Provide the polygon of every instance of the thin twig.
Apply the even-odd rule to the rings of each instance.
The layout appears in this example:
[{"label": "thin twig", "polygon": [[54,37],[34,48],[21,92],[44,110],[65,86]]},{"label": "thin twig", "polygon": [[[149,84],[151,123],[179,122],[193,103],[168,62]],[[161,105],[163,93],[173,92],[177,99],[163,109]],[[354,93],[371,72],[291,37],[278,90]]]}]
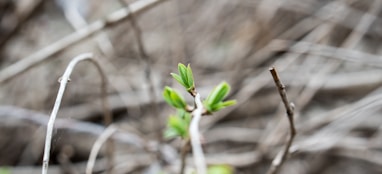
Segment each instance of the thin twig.
[{"label": "thin twig", "polygon": [[[22,6],[26,7],[22,9],[22,13],[18,13],[14,16],[17,16],[16,22],[14,22],[8,23],[9,27],[6,28],[6,30],[2,30],[6,32],[4,33],[2,33],[0,39],[0,48],[4,46],[10,38],[12,38],[18,30],[23,24],[24,26],[26,22],[32,15],[32,14],[36,12],[40,5],[41,6],[43,4],[43,0],[33,0],[29,1],[22,2],[27,4]],[[10,1],[8,2],[15,3],[20,3],[20,2],[12,1],[14,2]]]},{"label": "thin twig", "polygon": [[[357,44],[361,39],[366,30],[369,28],[372,23],[372,19],[368,13],[367,13],[362,16],[361,20],[357,26],[349,35],[343,42],[340,47],[344,47],[342,48],[330,47],[325,45],[321,45],[314,43],[308,44],[312,42],[303,43],[305,42],[300,42],[294,46],[289,50],[294,51],[303,45],[307,48],[303,49],[310,48],[308,54],[312,54],[312,52],[318,52],[322,54],[318,56],[333,57],[338,57],[343,59],[342,57],[352,61],[357,60],[361,62],[365,61],[365,59],[359,59],[360,55],[353,51],[352,51]],[[315,78],[311,78],[309,84],[316,83],[317,87],[305,88],[300,94],[298,98],[297,103],[299,105],[300,111],[307,104],[314,95],[324,84],[320,79],[324,79],[332,72],[338,69],[344,63],[340,61],[331,61],[325,68],[321,69],[319,73],[316,73]],[[277,136],[265,136],[268,137],[273,137],[272,140],[279,140],[280,138],[279,132],[284,130],[286,128],[280,125],[275,128],[271,127],[273,131],[272,135],[279,135]],[[380,7],[380,1],[377,0],[370,6],[369,13],[374,14],[378,12]],[[272,139],[268,138],[263,142],[265,142],[263,147],[267,147],[271,140]],[[325,24],[330,26],[326,31],[332,31],[330,28],[334,27],[332,23]],[[353,52],[346,54],[350,55],[350,59],[345,54],[346,49]],[[346,5],[340,5],[341,9],[345,8]],[[371,63],[375,66],[379,65],[376,63]],[[340,16],[346,16],[345,14]],[[361,56],[363,58],[367,56]],[[306,51],[303,52],[306,53]]]},{"label": "thin twig", "polygon": [[[224,118],[242,104],[249,100],[253,94],[257,92],[265,86],[271,80],[267,76],[268,74],[264,71],[255,78],[250,81],[244,86],[240,87],[241,90],[236,93],[235,95],[238,102],[235,106],[230,106],[232,107],[227,108],[225,112],[221,114],[217,114],[209,120],[204,122],[205,126],[205,130],[211,127],[219,121]],[[327,36],[330,27],[326,25],[321,25],[317,27],[303,38],[304,41],[317,42]],[[288,54],[285,58],[281,59],[275,61],[274,64],[279,66],[279,69],[284,69],[290,65],[297,60],[301,56],[292,55]],[[265,48],[264,50],[262,49],[258,52],[257,52],[251,57],[254,58],[254,57],[257,59],[250,59],[255,60],[260,59],[266,55],[270,52],[274,52],[271,50],[267,50],[270,48]],[[308,52],[309,48],[308,46],[304,52]],[[272,42],[267,46],[272,46]],[[250,65],[254,64],[249,62],[251,61],[248,60]],[[297,45],[293,45],[291,49]]]},{"label": "thin twig", "polygon": [[[84,4],[77,3],[76,1],[61,1],[61,3],[62,9],[67,20],[76,31],[88,26],[88,23],[83,14],[82,15],[79,9],[79,6]],[[112,43],[107,35],[105,31],[100,31],[96,37],[95,40],[96,44],[97,42],[98,47],[103,54],[109,57],[111,57],[112,56],[114,52],[114,48]]]},{"label": "thin twig", "polygon": [[[91,62],[95,65],[97,69],[100,74],[102,82],[101,87],[101,93],[103,100],[102,105],[104,112],[105,120],[111,121],[111,114],[109,109],[109,105],[107,101],[107,82],[106,77],[100,66],[97,61],[93,59],[93,55],[90,53],[85,53],[80,55],[79,55],[72,60],[67,67],[63,75],[60,79],[60,86],[54,106],[48,122],[45,142],[43,162],[42,170],[42,174],[47,174],[50,156],[51,143],[54,125],[57,114],[60,107],[64,92],[70,76],[74,68],[79,62],[87,60]],[[109,159],[112,160],[112,158]]]},{"label": "thin twig", "polygon": [[98,153],[102,146],[107,140],[107,139],[114,134],[117,130],[118,129],[114,126],[109,126],[98,138],[95,143],[94,143],[90,153],[86,168],[86,174],[92,174],[92,172],[96,159]]},{"label": "thin twig", "polygon": [[[136,20],[136,16],[133,12],[130,16],[130,22],[134,33],[138,44],[138,48],[139,52],[141,58],[145,60],[149,59],[149,57],[145,49],[143,42],[142,35],[142,31],[139,26]],[[128,10],[132,10],[130,8],[130,5],[124,0],[119,0],[121,4],[123,4]]]},{"label": "thin twig", "polygon": [[[112,124],[113,120],[113,118],[110,107],[110,104],[108,100],[107,89],[108,91],[107,78],[99,63],[93,59],[91,59],[93,63],[97,68],[102,80],[101,85],[101,91],[102,107],[104,116],[103,119],[105,127],[107,127]],[[107,152],[109,170],[108,172],[112,174],[113,173],[114,155],[114,140],[111,140],[106,144]]]},{"label": "thin twig", "polygon": [[130,10],[126,8],[121,9],[111,14],[104,19],[95,22],[82,29],[77,31],[73,34],[69,35],[58,41],[49,45],[41,50],[34,53],[29,56],[24,58],[17,62],[0,71],[0,84],[5,82],[41,63],[51,58],[55,58],[53,55],[66,48],[73,45],[78,42],[102,30],[108,26],[118,23],[129,17],[132,13],[137,14],[141,13],[151,8],[160,3],[166,0],[140,0],[130,5]]},{"label": "thin twig", "polygon": [[267,173],[268,174],[275,174],[278,172],[282,165],[286,160],[286,158],[289,152],[289,150],[296,134],[296,131],[293,118],[294,116],[294,107],[292,103],[289,103],[286,93],[285,85],[283,85],[281,81],[275,68],[273,67],[269,69],[271,73],[274,80],[275,84],[277,87],[281,98],[284,104],[288,118],[290,126],[290,136],[288,141],[284,149],[277,154],[277,155],[272,162],[272,164]]},{"label": "thin twig", "polygon": [[192,119],[189,130],[191,139],[191,143],[193,152],[194,162],[196,166],[197,172],[199,174],[206,174],[207,169],[206,166],[205,159],[201,145],[199,131],[199,122],[202,116],[203,110],[204,108],[200,98],[200,94],[198,92],[195,97],[195,100],[196,108],[192,113],[193,118]]},{"label": "thin twig", "polygon": [[[153,81],[151,66],[150,57],[147,52],[144,45],[142,31],[138,24],[136,19],[136,15],[133,13],[131,13],[130,18],[130,22],[135,36],[138,44],[138,51],[140,58],[143,63],[145,75],[145,80],[149,87],[149,91],[148,91],[150,98],[150,106],[152,109],[153,113],[157,114],[159,110],[158,107],[157,102],[156,91],[154,85],[154,79]],[[155,130],[160,130],[161,128],[160,124],[156,124],[161,121],[159,115],[153,120],[155,121],[152,126],[157,126]],[[123,0],[119,0],[128,10],[132,10],[127,2]],[[162,135],[161,131],[157,131],[158,140],[161,141],[162,139]]]},{"label": "thin twig", "polygon": [[[289,50],[289,47],[279,47],[272,51],[278,52],[276,51],[284,51],[288,50],[293,53],[300,54],[305,54],[338,59],[346,61],[359,63],[369,65],[369,66],[380,67],[382,66],[382,62],[379,56],[377,55],[352,49],[353,47],[348,48],[338,47],[316,43],[304,41],[300,41],[296,42],[288,40],[280,40],[276,39],[275,42],[283,43],[286,45],[290,45],[294,44],[293,48]],[[309,52],[304,51],[309,47]]]}]

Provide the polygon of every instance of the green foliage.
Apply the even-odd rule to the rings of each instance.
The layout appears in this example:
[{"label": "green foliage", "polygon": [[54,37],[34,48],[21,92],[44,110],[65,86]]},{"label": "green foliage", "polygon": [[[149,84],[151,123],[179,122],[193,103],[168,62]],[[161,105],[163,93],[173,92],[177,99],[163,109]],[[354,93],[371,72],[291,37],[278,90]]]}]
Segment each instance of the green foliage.
[{"label": "green foliage", "polygon": [[172,115],[168,118],[167,125],[168,123],[167,128],[164,133],[164,137],[167,138],[173,138],[179,136],[183,138],[189,137],[188,136],[188,129],[191,119],[191,115],[183,110],[178,110],[177,115]]},{"label": "green foliage", "polygon": [[208,169],[207,174],[233,174],[233,168],[231,166],[225,165],[213,165],[215,166],[210,166]]},{"label": "green foliage", "polygon": [[180,74],[171,73],[172,77],[177,81],[183,86],[185,87],[187,91],[191,91],[191,90],[195,89],[194,81],[193,76],[192,70],[189,64],[188,64],[187,68],[184,64],[180,63],[178,65],[178,73]]},{"label": "green foliage", "polygon": [[225,82],[223,82],[214,88],[214,89],[203,103],[205,108],[210,112],[215,112],[226,107],[236,104],[236,101],[234,100],[223,101],[224,99],[228,94],[230,90],[230,85]]},{"label": "green foliage", "polygon": [[164,89],[163,94],[163,96],[166,102],[170,105],[178,109],[185,109],[187,105],[183,97],[175,90],[170,87],[166,86]]},{"label": "green foliage", "polygon": [[10,174],[11,173],[9,169],[5,167],[0,167],[0,174]]},{"label": "green foliage", "polygon": [[[171,106],[177,109],[177,114],[169,117],[167,123],[167,128],[164,133],[164,138],[172,138],[177,137],[188,138],[189,134],[188,131],[189,125],[191,121],[191,116],[189,108],[186,103],[183,97],[175,90],[170,87],[166,86],[164,89],[163,94],[164,100]],[[234,100],[223,101],[228,94],[230,90],[230,86],[226,82],[222,82],[211,92],[203,104],[207,111],[206,114],[218,111],[223,108],[233,105],[237,102]],[[195,92],[195,88],[193,74],[190,65],[186,66],[180,63],[178,65],[178,73],[180,74],[171,73],[172,77],[182,85],[190,93],[194,96]]]}]

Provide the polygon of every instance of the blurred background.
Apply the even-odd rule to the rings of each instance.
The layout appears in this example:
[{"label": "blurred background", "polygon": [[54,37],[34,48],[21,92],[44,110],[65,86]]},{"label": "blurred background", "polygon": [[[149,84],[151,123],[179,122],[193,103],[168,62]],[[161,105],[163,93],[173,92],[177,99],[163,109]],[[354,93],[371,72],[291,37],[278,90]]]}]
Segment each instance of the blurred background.
[{"label": "blurred background", "polygon": [[[95,0],[0,0],[0,173],[41,173],[41,168],[46,127],[60,85],[58,81],[70,61],[79,54],[89,52],[93,53],[105,72],[109,85],[107,97],[113,116],[113,125],[118,129],[114,136],[114,160],[109,164],[106,148],[102,148],[95,163],[94,173],[132,173],[156,174],[161,173],[179,173],[182,139],[166,140],[162,138],[168,116],[175,111],[162,100],[161,94],[164,86],[172,86],[183,93],[191,105],[193,100],[170,76],[170,72],[177,72],[177,63],[192,64],[197,90],[205,98],[215,85],[226,80],[232,87],[229,99],[236,99],[238,104],[210,116],[203,117],[201,123],[204,151],[208,165],[226,164],[232,167],[237,174],[265,173],[276,155],[285,145],[289,134],[288,120],[279,95],[268,69],[275,65],[286,88],[289,99],[295,106],[295,122],[297,134],[290,150],[291,154],[278,173],[287,174],[382,173],[382,88],[382,48],[382,0],[376,0],[202,0],[113,0],[109,1]],[[101,80],[96,68],[87,61],[77,66],[70,78],[55,125],[49,173],[84,173],[91,148],[105,129],[100,93]],[[194,168],[192,156],[189,152],[187,159],[187,170]]]}]

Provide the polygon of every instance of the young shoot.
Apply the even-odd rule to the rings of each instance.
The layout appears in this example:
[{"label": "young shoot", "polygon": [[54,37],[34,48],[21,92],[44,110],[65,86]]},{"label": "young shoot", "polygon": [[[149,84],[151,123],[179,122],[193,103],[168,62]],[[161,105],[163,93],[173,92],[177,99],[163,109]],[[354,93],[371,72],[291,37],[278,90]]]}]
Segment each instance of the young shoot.
[{"label": "young shoot", "polygon": [[[162,93],[165,101],[171,106],[177,109],[177,114],[169,116],[167,123],[167,128],[164,133],[164,138],[173,138],[180,137],[186,141],[183,148],[187,152],[187,148],[191,143],[194,156],[197,174],[230,174],[234,172],[230,166],[211,166],[207,169],[200,141],[199,134],[200,134],[198,126],[201,116],[214,113],[226,107],[236,104],[236,100],[229,100],[225,101],[225,99],[228,95],[230,91],[230,87],[228,83],[222,82],[213,89],[206,99],[202,102],[198,93],[195,87],[195,83],[192,70],[190,65],[186,66],[180,62],[178,65],[178,74],[171,73],[171,76],[180,84],[184,87],[186,91],[194,97],[194,106],[189,106],[178,92],[170,87],[166,86]],[[183,174],[185,167],[185,157],[186,153],[182,153],[182,164],[180,173]]]}]

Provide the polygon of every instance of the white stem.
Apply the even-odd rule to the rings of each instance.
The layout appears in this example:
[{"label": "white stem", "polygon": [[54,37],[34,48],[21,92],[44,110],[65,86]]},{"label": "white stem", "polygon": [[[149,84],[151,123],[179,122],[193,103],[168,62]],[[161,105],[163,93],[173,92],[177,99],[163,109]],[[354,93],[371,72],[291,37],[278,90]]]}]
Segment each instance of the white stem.
[{"label": "white stem", "polygon": [[201,120],[203,109],[203,105],[200,98],[200,94],[198,92],[195,97],[196,108],[192,113],[193,116],[191,124],[189,129],[191,140],[192,149],[194,158],[194,162],[196,166],[197,172],[199,174],[205,174],[207,173],[207,169],[205,159],[201,145],[199,133],[199,127],[198,129],[200,118]]},{"label": "white stem", "polygon": [[109,126],[98,138],[95,143],[94,143],[90,153],[86,168],[86,174],[92,174],[93,170],[92,172],[94,166],[97,155],[102,146],[107,140],[107,139],[114,134],[117,130],[118,129],[114,126]]},{"label": "white stem", "polygon": [[51,143],[54,125],[55,121],[59,108],[60,107],[63,95],[70,76],[76,64],[81,61],[89,59],[92,59],[93,55],[90,53],[85,53],[80,55],[79,55],[72,60],[67,67],[63,75],[60,80],[60,85],[59,89],[54,106],[49,119],[47,127],[45,143],[43,160],[42,173],[43,174],[47,174],[49,163],[50,155]]}]

